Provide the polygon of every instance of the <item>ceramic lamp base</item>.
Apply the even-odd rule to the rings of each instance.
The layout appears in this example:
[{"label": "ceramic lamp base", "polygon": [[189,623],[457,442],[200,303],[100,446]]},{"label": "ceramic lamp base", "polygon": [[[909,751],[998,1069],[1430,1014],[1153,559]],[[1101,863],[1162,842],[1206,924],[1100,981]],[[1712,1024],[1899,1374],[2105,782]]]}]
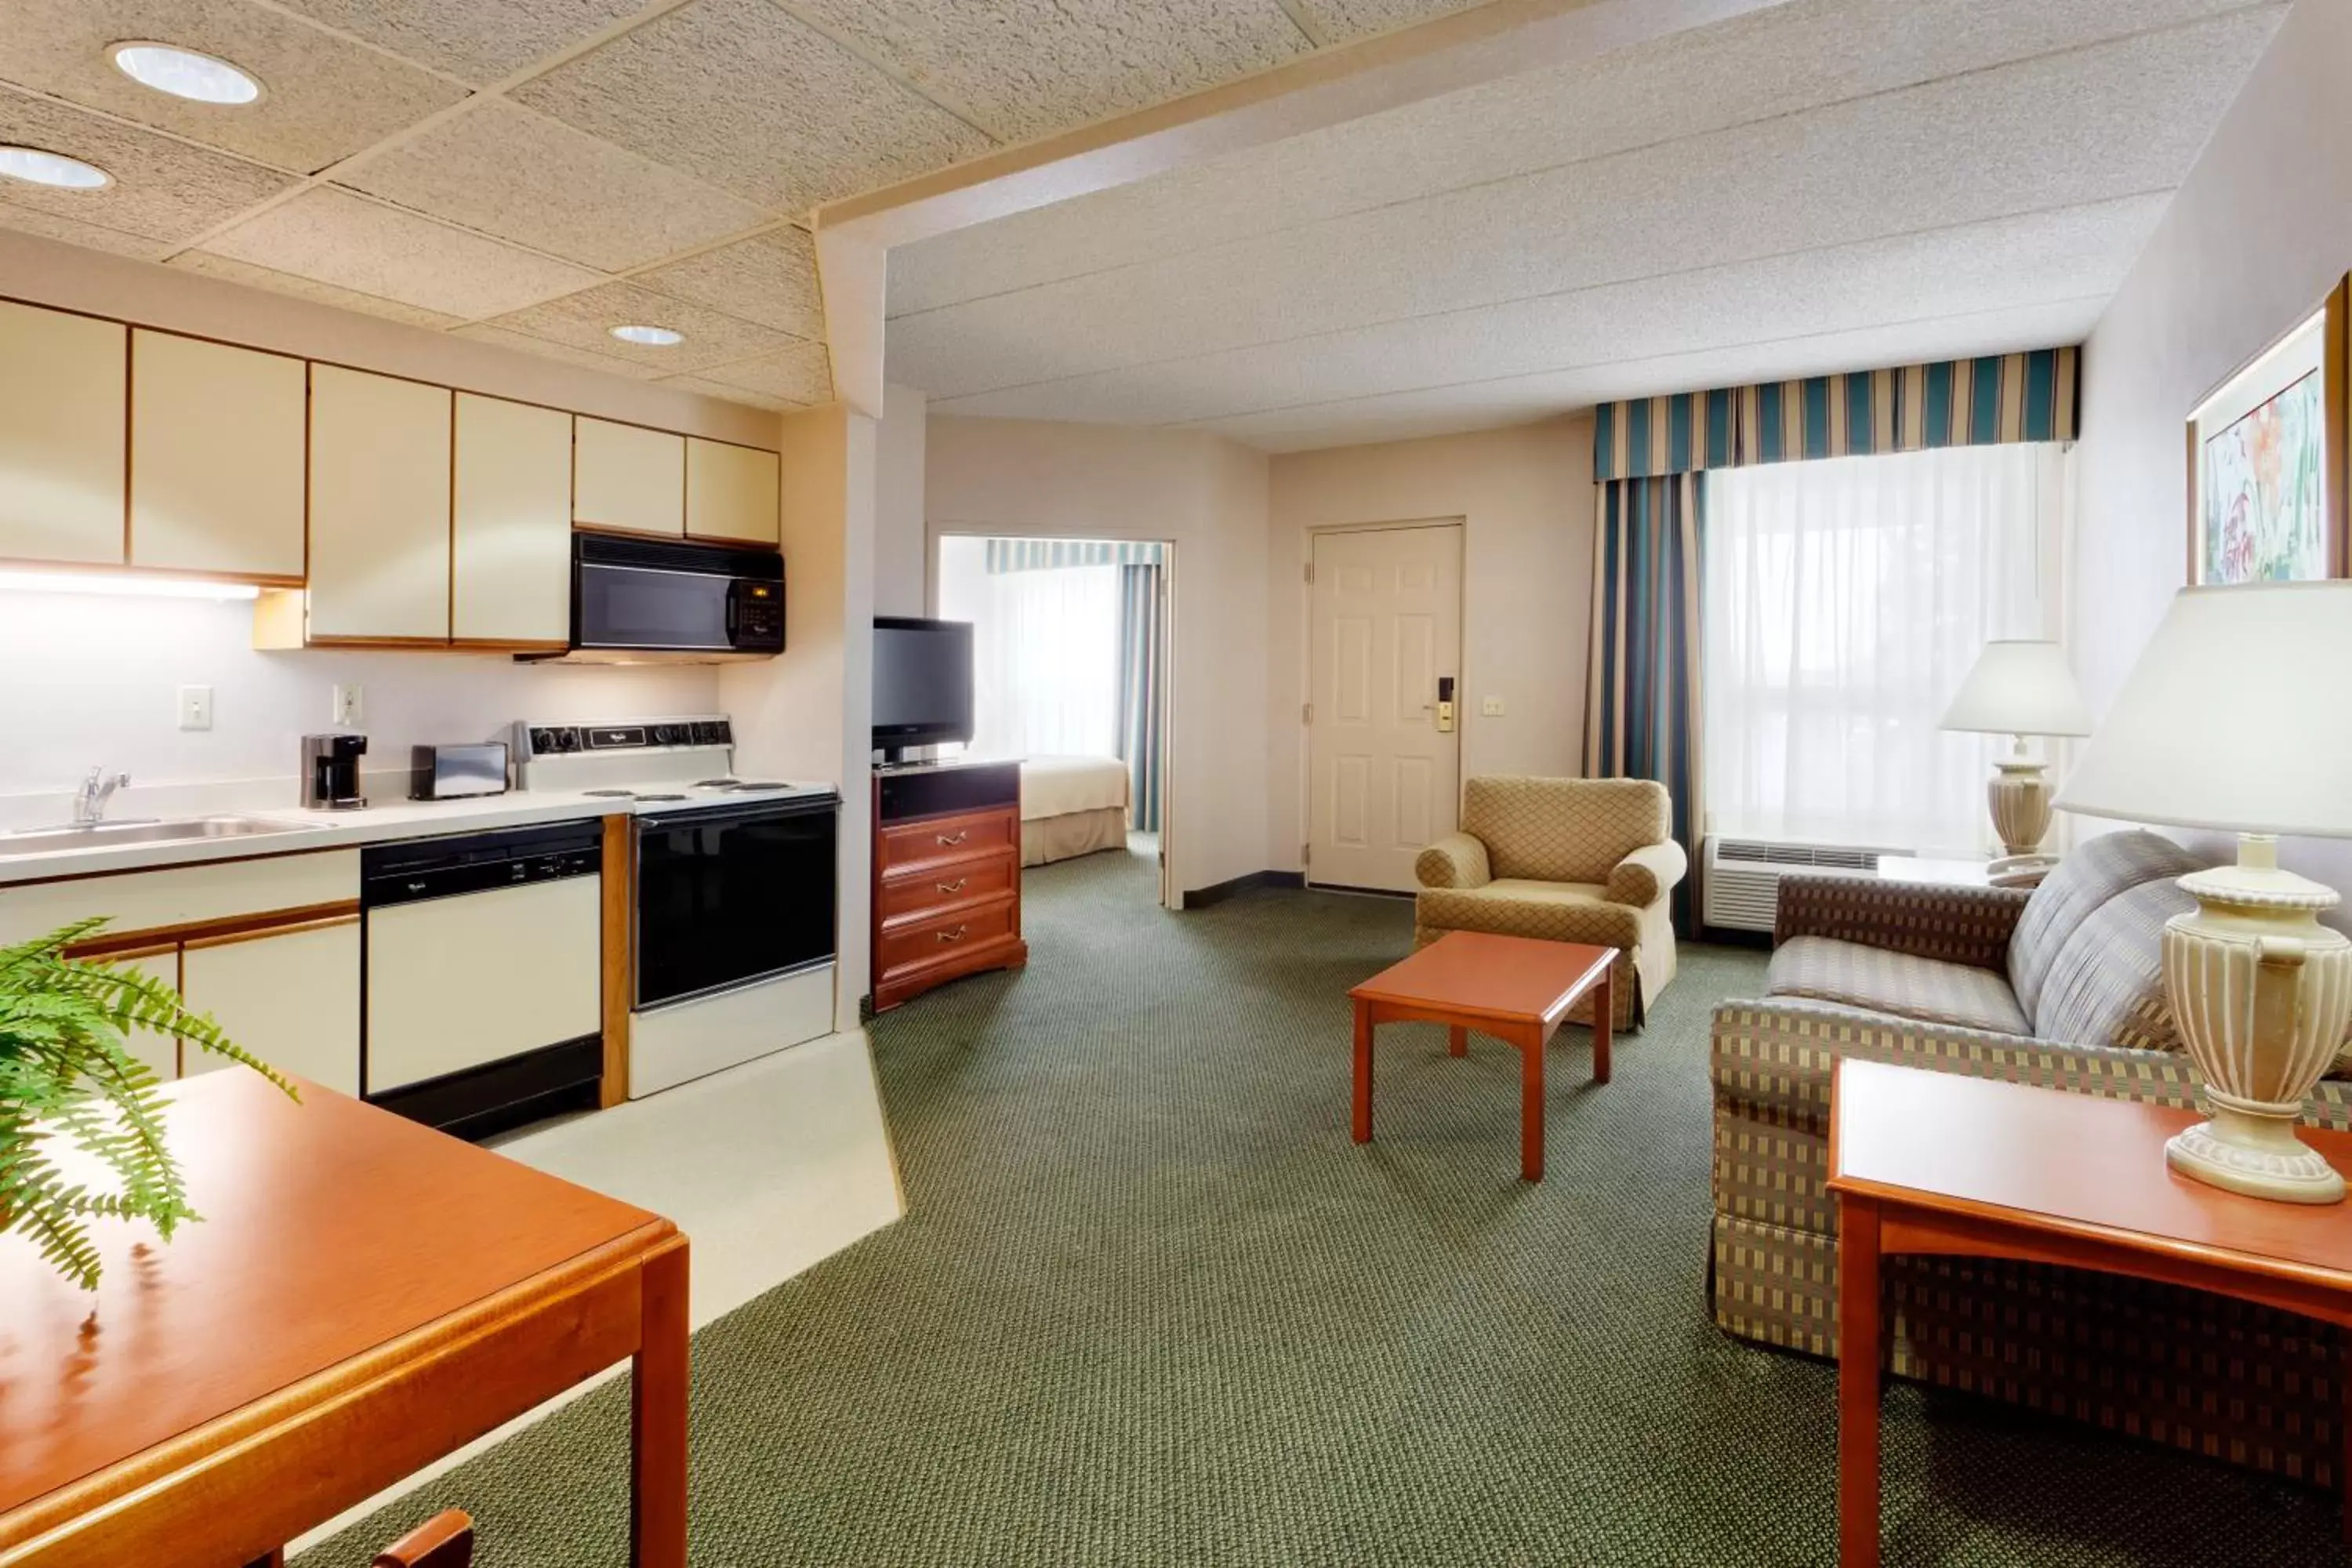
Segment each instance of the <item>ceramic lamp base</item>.
[{"label": "ceramic lamp base", "polygon": [[2191,873],[2178,883],[2200,901],[2196,911],[2174,916],[2163,933],[2163,968],[2168,999],[2213,1110],[2211,1119],[2178,1135],[2167,1147],[2168,1164],[2185,1176],[2226,1189],[2272,1200],[2310,1204],[2340,1202],[2347,1191],[2342,1177],[2296,1139],[2294,1129],[2306,1098],[2343,1049],[2352,1014],[2352,939],[2319,924],[2315,916],[2338,901],[2333,890],[2276,868],[2274,838],[2245,835],[2236,865]]},{"label": "ceramic lamp base", "polygon": [[2021,754],[2022,742],[2021,737],[2021,754],[1997,762],[1997,771],[1988,788],[1989,801],[1995,828],[2010,858],[2035,857],[2050,829],[2053,814],[2053,795],[2045,775],[2046,763]]}]

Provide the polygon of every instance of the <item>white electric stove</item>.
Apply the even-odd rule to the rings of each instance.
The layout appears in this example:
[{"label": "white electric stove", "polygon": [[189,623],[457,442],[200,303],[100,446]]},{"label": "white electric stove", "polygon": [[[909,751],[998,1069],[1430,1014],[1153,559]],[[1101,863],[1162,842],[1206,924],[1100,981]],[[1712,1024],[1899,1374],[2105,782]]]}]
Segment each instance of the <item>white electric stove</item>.
[{"label": "white electric stove", "polygon": [[513,738],[520,788],[627,798],[633,821],[632,1009],[629,1091],[634,1099],[832,1031],[835,1013],[838,793],[832,784],[735,775],[732,724],[721,715],[566,724],[518,722]]}]

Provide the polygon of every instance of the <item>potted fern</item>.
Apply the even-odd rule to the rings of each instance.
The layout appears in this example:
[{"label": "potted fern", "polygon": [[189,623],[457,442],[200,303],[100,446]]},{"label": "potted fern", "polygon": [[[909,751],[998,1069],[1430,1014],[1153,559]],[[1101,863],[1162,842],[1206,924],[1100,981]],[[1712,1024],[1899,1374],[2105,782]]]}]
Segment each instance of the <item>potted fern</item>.
[{"label": "potted fern", "polygon": [[[23,1234],[46,1261],[84,1289],[96,1288],[101,1262],[87,1225],[92,1217],[146,1218],[167,1241],[180,1222],[200,1218],[188,1205],[181,1172],[165,1141],[165,1106],[155,1074],[127,1048],[125,1032],[142,1028],[163,1034],[256,1070],[298,1099],[289,1080],[226,1038],[211,1016],[188,1013],[173,987],[133,968],[67,956],[108,923],[100,918],[76,922],[37,940],[0,950],[0,1235]],[[50,1154],[59,1141],[92,1154],[114,1175],[118,1190],[98,1192],[58,1169]]]}]

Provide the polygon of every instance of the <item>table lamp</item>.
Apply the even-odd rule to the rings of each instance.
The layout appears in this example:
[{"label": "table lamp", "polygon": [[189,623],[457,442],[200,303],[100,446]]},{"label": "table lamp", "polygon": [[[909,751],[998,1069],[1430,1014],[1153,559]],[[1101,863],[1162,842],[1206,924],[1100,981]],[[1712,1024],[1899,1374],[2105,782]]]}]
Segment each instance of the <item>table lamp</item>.
[{"label": "table lamp", "polygon": [[1988,876],[1996,885],[2018,886],[2037,883],[2056,861],[2039,851],[2051,826],[2053,798],[2044,773],[2047,760],[2029,753],[2027,736],[2084,736],[2090,733],[2089,717],[2063,652],[2054,642],[2038,640],[1988,641],[1940,722],[1943,730],[2013,735],[2012,754],[1999,760],[1988,792],[1993,821],[2007,854],[1988,866]]},{"label": "table lamp", "polygon": [[2352,580],[2185,589],[2175,599],[2055,803],[2061,810],[2141,823],[2236,831],[2237,862],[2179,878],[2200,908],[2173,917],[2162,935],[2162,964],[2168,997],[2206,1092],[2210,1117],[2167,1143],[2168,1164],[2186,1177],[2255,1196],[2311,1204],[2340,1201],[2345,1181],[2294,1133],[2305,1098],[2342,1051],[2352,1016],[2352,941],[2316,919],[2339,901],[2336,891],[2277,867],[2277,835],[2352,837],[2352,722],[2347,722],[2344,683],[2352,674]]}]

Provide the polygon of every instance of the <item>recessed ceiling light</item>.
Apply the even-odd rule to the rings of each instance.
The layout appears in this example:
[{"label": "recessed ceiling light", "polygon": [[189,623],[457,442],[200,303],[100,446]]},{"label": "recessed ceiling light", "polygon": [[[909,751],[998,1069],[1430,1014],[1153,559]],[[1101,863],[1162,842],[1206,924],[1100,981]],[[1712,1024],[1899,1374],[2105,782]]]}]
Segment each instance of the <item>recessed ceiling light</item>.
[{"label": "recessed ceiling light", "polygon": [[171,45],[146,41],[129,41],[114,45],[109,52],[118,70],[146,87],[180,98],[204,103],[232,106],[253,103],[262,95],[258,80],[238,67],[213,56]]},{"label": "recessed ceiling light", "polygon": [[0,145],[0,176],[47,186],[75,190],[90,190],[105,187],[113,182],[105,170],[79,160],[22,145]]},{"label": "recessed ceiling light", "polygon": [[684,342],[684,335],[679,331],[661,326],[643,324],[623,324],[608,328],[609,334],[618,340],[630,343],[649,346],[673,346]]}]

